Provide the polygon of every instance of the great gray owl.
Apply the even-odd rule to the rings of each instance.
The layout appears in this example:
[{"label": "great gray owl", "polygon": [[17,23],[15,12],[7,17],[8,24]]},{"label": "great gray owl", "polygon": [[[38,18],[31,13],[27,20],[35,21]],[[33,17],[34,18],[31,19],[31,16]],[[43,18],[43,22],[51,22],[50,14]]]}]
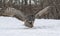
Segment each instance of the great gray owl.
[{"label": "great gray owl", "polygon": [[[40,17],[41,16],[48,13],[49,12],[47,12],[50,7],[50,6],[47,7],[38,12],[33,15],[34,11],[33,13],[27,12],[25,15],[25,12],[21,12],[21,11],[14,8],[9,7],[5,9],[4,8],[4,12],[0,12],[0,16],[4,16],[11,17],[15,17],[22,21],[26,22],[25,23],[24,25],[30,28],[34,27],[33,26],[34,20],[39,17],[36,17],[39,16]],[[2,9],[1,8],[1,10],[2,10]]]}]

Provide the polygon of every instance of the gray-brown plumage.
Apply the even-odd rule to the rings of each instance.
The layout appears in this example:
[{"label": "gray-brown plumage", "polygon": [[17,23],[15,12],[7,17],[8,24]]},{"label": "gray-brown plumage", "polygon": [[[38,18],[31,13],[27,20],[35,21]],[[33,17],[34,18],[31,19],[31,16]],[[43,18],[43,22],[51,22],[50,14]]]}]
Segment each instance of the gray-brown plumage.
[{"label": "gray-brown plumage", "polygon": [[34,27],[33,26],[33,24],[36,17],[37,19],[38,14],[40,17],[42,14],[49,13],[47,11],[50,7],[49,6],[45,8],[37,13],[34,14],[34,12],[30,13],[32,12],[27,12],[27,13],[23,11],[17,10],[19,9],[9,7],[5,9],[3,13],[2,12],[0,16],[4,16],[11,17],[15,17],[22,21],[26,22],[25,23],[24,25],[30,28]]}]

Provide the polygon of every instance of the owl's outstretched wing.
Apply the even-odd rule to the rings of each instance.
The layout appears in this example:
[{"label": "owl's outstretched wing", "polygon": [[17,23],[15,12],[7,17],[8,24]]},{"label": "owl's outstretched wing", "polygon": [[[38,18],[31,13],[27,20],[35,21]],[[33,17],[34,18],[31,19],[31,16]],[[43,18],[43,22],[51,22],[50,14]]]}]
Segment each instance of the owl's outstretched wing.
[{"label": "owl's outstretched wing", "polygon": [[43,9],[37,13],[36,12],[35,18],[41,17],[43,15],[47,14],[50,7],[49,5],[48,7],[47,7]]},{"label": "owl's outstretched wing", "polygon": [[21,11],[14,8],[9,7],[5,9],[3,13],[0,12],[2,14],[0,16],[12,17],[16,17],[17,19],[22,20],[26,20],[24,19],[25,17],[25,16]]}]

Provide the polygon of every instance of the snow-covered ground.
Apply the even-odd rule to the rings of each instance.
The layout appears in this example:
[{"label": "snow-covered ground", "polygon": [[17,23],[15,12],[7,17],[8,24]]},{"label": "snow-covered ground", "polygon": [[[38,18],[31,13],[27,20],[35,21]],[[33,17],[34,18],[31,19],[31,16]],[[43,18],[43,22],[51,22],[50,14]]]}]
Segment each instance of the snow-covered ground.
[{"label": "snow-covered ground", "polygon": [[29,29],[30,28],[28,28],[23,25],[25,23],[15,18],[9,17],[0,17],[0,36],[60,36],[60,20],[48,19],[36,19],[34,25],[34,27]]}]

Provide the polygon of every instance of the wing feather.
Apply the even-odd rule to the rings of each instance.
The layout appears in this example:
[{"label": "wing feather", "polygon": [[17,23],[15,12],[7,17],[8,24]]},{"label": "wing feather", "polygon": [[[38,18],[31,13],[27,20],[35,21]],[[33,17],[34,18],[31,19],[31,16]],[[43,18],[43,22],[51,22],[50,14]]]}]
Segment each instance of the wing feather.
[{"label": "wing feather", "polygon": [[43,9],[37,13],[36,13],[35,17],[37,18],[38,15],[39,17],[45,14],[47,14],[50,7],[49,5],[48,7],[47,7]]}]

